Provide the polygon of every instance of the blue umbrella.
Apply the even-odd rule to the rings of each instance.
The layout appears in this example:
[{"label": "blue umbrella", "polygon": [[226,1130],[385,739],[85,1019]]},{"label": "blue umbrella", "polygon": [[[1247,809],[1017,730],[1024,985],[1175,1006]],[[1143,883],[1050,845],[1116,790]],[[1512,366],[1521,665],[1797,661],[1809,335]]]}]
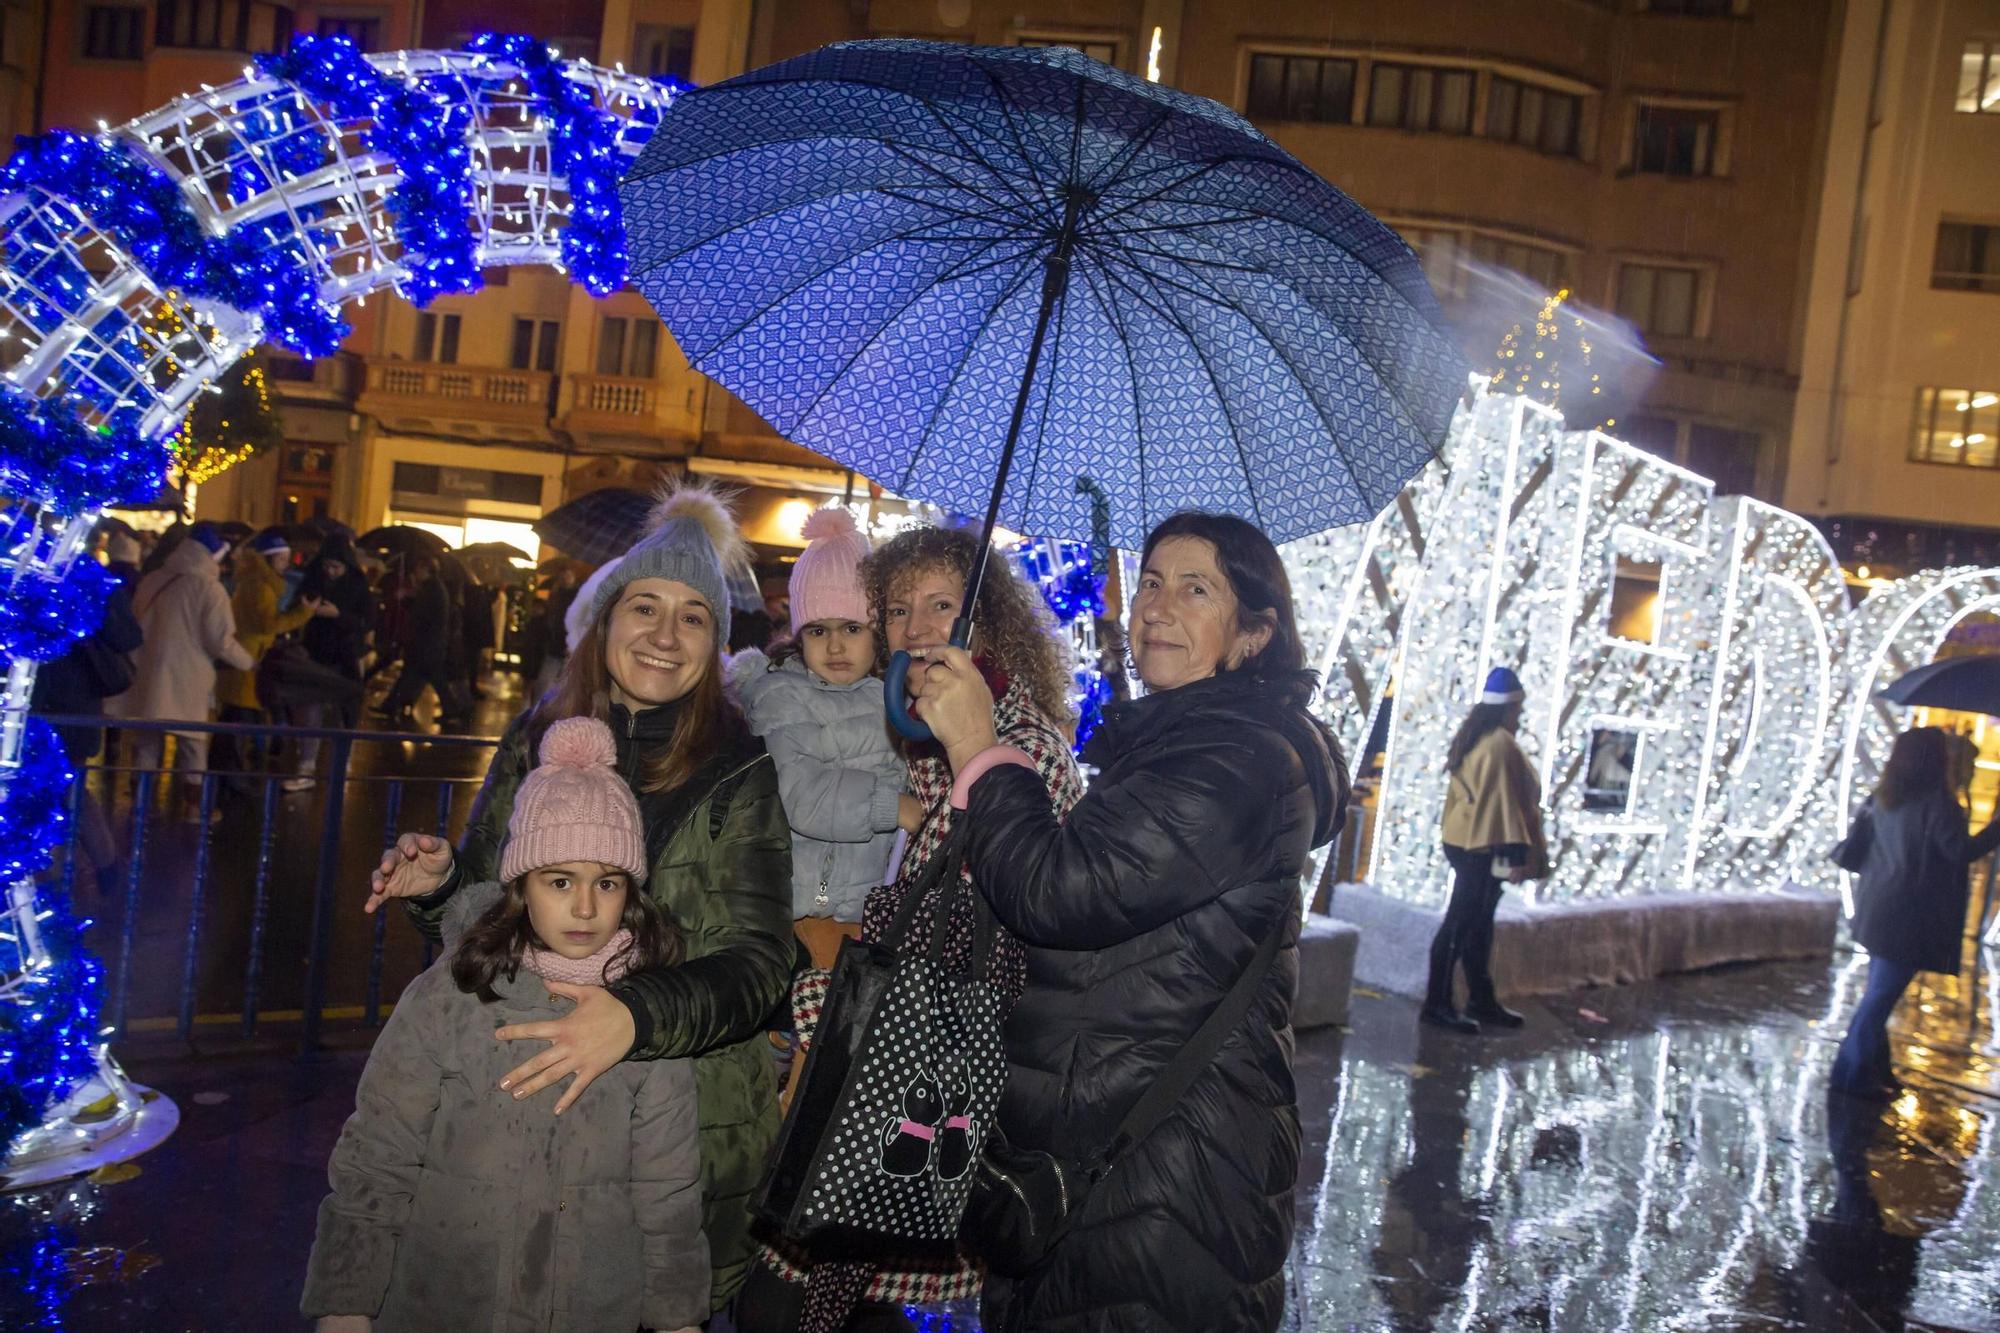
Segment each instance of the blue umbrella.
[{"label": "blue umbrella", "polygon": [[1224,106],[1132,77],[1065,48],[998,48],[893,40],[842,43],[680,96],[621,186],[634,281],[658,309],[692,364],[736,393],[783,434],[897,491],[1037,534],[1089,539],[1092,503],[1077,481],[1092,478],[1107,495],[1111,540],[1130,549],[1166,514],[1192,505],[1240,513],[1280,541],[1373,517],[1437,450],[1464,385],[1465,368],[1412,253],[1395,234]]},{"label": "blue umbrella", "polygon": [[1905,706],[1919,706],[2000,715],[2000,654],[1982,654],[1948,658],[1908,672],[1879,692],[1880,697]]}]

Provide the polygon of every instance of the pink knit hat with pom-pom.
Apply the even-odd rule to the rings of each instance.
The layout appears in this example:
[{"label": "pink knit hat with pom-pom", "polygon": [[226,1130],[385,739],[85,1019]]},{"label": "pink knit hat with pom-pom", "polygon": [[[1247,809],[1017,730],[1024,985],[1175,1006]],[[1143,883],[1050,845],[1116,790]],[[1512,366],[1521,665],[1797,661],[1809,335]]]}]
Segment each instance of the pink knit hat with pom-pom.
[{"label": "pink knit hat with pom-pom", "polygon": [[806,520],[801,531],[809,544],[796,562],[789,580],[791,626],[795,635],[803,626],[820,620],[837,619],[869,623],[869,609],[858,566],[871,549],[866,537],[859,531],[850,510],[834,504],[813,512]]},{"label": "pink knit hat with pom-pom", "polygon": [[509,834],[501,856],[500,879],[507,884],[533,870],[570,862],[591,861],[625,870],[636,885],[644,883],[648,870],[642,821],[633,793],[615,771],[616,747],[610,728],[592,717],[560,720],[549,727],[540,744],[540,764],[520,782],[509,822]]}]

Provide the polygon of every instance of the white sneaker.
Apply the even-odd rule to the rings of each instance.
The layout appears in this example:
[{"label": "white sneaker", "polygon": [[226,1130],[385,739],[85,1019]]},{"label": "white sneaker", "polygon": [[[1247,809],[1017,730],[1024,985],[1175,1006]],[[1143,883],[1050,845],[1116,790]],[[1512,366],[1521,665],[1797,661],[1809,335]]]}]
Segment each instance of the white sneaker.
[{"label": "white sneaker", "polygon": [[294,793],[308,790],[316,785],[316,778],[301,775],[283,780],[280,785],[282,790],[287,793]]}]

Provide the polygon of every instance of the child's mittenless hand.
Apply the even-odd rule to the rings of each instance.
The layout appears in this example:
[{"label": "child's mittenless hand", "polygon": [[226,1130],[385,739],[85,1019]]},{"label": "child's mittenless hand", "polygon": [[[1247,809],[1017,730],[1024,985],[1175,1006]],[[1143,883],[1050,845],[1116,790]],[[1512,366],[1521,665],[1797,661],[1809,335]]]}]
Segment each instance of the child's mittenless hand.
[{"label": "child's mittenless hand", "polygon": [[331,1315],[320,1317],[316,1322],[315,1333],[371,1333],[373,1325],[372,1318],[366,1315]]},{"label": "child's mittenless hand", "polygon": [[452,848],[446,840],[427,834],[405,833],[383,855],[380,865],[371,874],[371,890],[363,911],[374,913],[387,899],[421,896],[435,891],[442,885],[452,866]]},{"label": "child's mittenless hand", "polygon": [[925,812],[923,804],[910,794],[904,793],[898,796],[898,827],[907,832],[914,834],[921,828]]}]

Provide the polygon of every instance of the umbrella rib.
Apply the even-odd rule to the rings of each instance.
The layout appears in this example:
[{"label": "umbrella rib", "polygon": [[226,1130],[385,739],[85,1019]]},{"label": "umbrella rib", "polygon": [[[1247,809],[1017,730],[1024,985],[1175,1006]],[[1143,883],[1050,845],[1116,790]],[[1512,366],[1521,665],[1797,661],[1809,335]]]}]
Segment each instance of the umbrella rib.
[{"label": "umbrella rib", "polygon": [[1037,265],[1023,264],[1022,271],[1002,292],[986,312],[958,364],[954,368],[918,439],[902,477],[896,488],[897,493],[906,494],[911,479],[938,421],[975,349],[999,311],[1020,289]]},{"label": "umbrella rib", "polygon": [[[780,306],[788,302],[814,283],[886,244],[912,238],[904,233],[886,237],[863,250],[846,252],[834,260],[804,276],[777,296],[764,302],[756,310],[713,341],[699,359],[703,364]],[[976,252],[976,256],[983,256],[1010,237],[999,237],[987,242]],[[690,362],[694,369],[700,369],[700,365]]]},{"label": "umbrella rib", "polygon": [[[884,145],[893,155],[940,178],[948,187],[970,194],[1002,212],[1026,211],[1027,203],[1016,195],[1018,206],[994,197],[946,171],[941,167],[901,144],[894,141],[884,140]],[[949,155],[939,154],[948,160],[965,162],[986,171],[989,177],[1006,187],[1009,183],[1006,178],[982,160],[969,157],[962,159]]]},{"label": "umbrella rib", "polygon": [[1235,263],[1203,256],[1188,255],[1159,249],[1145,245],[1129,244],[1103,247],[1117,254],[1140,254],[1174,263],[1260,275],[1271,276],[1268,269],[1259,265]]},{"label": "umbrella rib", "polygon": [[1145,194],[1123,199],[1119,206],[1097,220],[1100,226],[1136,209],[1157,201],[1172,191],[1190,183],[1236,160],[1232,155],[1207,161],[1181,177]]},{"label": "umbrella rib", "polygon": [[[808,420],[824,398],[846,375],[853,367],[906,312],[948,279],[967,275],[948,269],[916,292],[887,319],[854,351],[836,374],[832,375],[798,414],[796,421],[800,425]],[[988,253],[1007,238],[1001,238],[982,248],[980,255]],[[976,273],[1005,261],[995,261],[995,263],[971,270]]]},{"label": "umbrella rib", "polygon": [[[1255,484],[1237,425],[1220,380],[1195,334],[1168,302],[1162,301],[1161,306],[1167,318],[1180,329],[1210,382],[1215,394],[1215,399],[1227,422],[1232,444],[1238,455],[1240,468],[1250,499],[1253,519],[1261,529],[1263,518]],[[1156,275],[1134,265],[1134,271],[1151,283],[1155,281]],[[1106,267],[1107,276],[1124,285],[1116,271]]]},{"label": "umbrella rib", "polygon": [[1143,527],[1150,513],[1148,506],[1145,425],[1140,397],[1140,375],[1133,351],[1128,327],[1116,303],[1108,299],[1109,293],[1099,290],[1099,279],[1091,266],[1083,266],[1084,276],[1117,331],[1119,347],[1125,361],[1131,386],[1134,417],[1134,432],[1138,451],[1137,469],[1139,496],[1139,519]]},{"label": "umbrella rib", "polygon": [[1118,179],[1118,174],[1148,146],[1162,128],[1172,120],[1174,113],[1170,108],[1162,107],[1160,113],[1142,133],[1131,137],[1101,172],[1095,173],[1087,185],[1094,192],[1101,192],[1101,185],[1106,185]]},{"label": "umbrella rib", "polygon": [[[1012,100],[1005,87],[993,70],[983,64],[978,66],[985,75],[994,93],[996,101],[1020,159],[1026,169],[1032,173],[1037,157],[1029,151],[1021,130],[1015,121]],[[1046,193],[1040,190],[1040,179],[1031,175],[1029,179],[1036,184],[1040,207],[1046,211],[1051,202]]]},{"label": "umbrella rib", "polygon": [[[1282,346],[1251,311],[1218,292],[1212,299],[1235,312],[1255,329],[1285,367],[1321,421],[1329,442],[1340,457],[1354,487],[1365,503],[1373,506],[1374,502],[1354,465],[1353,460],[1318,397],[1312,391],[1309,381]],[[1408,418],[1395,394],[1389,390],[1379,371],[1355,341],[1342,330],[1342,337],[1368,367],[1396,415],[1416,438],[1422,439],[1421,433]]]}]

